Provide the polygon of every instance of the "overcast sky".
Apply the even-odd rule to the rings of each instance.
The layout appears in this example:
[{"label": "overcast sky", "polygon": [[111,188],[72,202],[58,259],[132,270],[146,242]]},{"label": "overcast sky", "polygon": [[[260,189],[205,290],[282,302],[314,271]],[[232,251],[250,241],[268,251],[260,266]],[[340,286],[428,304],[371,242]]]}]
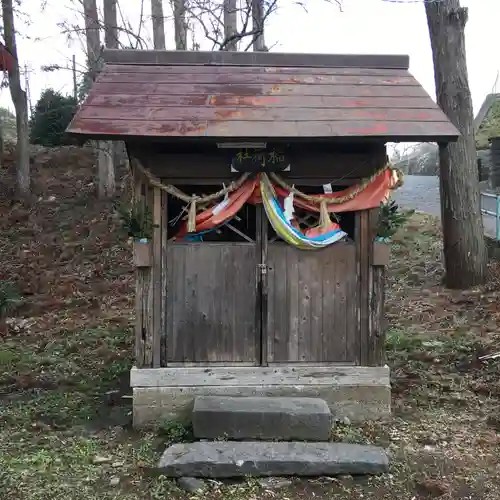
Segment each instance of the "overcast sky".
[{"label": "overcast sky", "polygon": [[[410,70],[431,95],[435,97],[432,61],[423,1],[397,0],[343,0],[342,12],[326,0],[302,0],[307,6],[307,13],[292,0],[279,0],[280,9],[266,26],[266,44],[278,52],[329,53],[407,54],[410,58]],[[76,38],[70,43],[57,25],[63,22],[82,23],[81,17],[69,0],[48,0],[48,6],[42,14],[40,8],[41,0],[22,0],[23,10],[29,14],[29,20],[18,19],[18,30],[22,36],[18,40],[19,61],[27,65],[30,82],[31,99],[34,105],[43,88],[51,87],[64,93],[72,93],[72,78],[70,72],[43,73],[41,66],[51,64],[70,65],[72,54],[76,55],[78,67],[82,68],[85,61],[82,42]],[[500,0],[462,0],[461,4],[469,7],[469,21],[466,27],[467,54],[470,84],[475,112],[479,108],[485,96],[492,91],[500,90],[500,83],[495,90],[495,84],[500,68],[500,59],[496,48],[500,47]],[[124,16],[136,27],[139,22],[139,0],[121,0]],[[3,89],[0,98],[0,104],[13,109],[8,89]],[[146,0],[145,18],[147,27],[144,37],[150,42],[149,26],[150,22],[149,8],[150,1]],[[167,22],[167,48],[173,48],[173,35],[171,26]],[[165,1],[166,16],[169,2]],[[200,35],[197,41],[202,42]]]}]

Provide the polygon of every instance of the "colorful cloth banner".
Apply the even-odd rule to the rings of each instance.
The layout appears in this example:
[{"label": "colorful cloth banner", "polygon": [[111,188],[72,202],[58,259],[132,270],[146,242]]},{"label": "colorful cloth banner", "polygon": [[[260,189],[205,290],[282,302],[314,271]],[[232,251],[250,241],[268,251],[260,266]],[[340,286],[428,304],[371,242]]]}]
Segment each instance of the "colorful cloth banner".
[{"label": "colorful cloth banner", "polygon": [[[272,175],[273,183],[267,174],[261,174],[255,178],[246,180],[237,188],[216,205],[199,213],[195,220],[195,231],[188,232],[188,223],[184,223],[175,238],[179,239],[189,235],[190,241],[194,235],[204,233],[222,225],[232,219],[245,203],[263,204],[267,216],[274,230],[286,242],[302,249],[322,248],[343,239],[346,235],[337,224],[329,220],[328,213],[337,213],[375,208],[388,199],[391,190],[397,188],[401,182],[400,174],[391,168],[387,167],[361,183],[338,192],[329,192],[316,195],[308,195],[297,190],[275,175]],[[293,222],[293,206],[321,214],[321,221],[318,226],[303,231]]]}]

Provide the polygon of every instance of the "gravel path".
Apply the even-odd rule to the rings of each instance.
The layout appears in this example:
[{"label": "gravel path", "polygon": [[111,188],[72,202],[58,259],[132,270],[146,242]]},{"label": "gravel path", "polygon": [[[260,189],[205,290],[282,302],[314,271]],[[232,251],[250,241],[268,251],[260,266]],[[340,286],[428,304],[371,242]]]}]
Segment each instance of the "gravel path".
[{"label": "gravel path", "polygon": [[[428,176],[416,176],[406,175],[404,179],[404,185],[394,192],[394,198],[398,204],[403,208],[413,209],[431,214],[440,218],[440,206],[439,183],[438,177]],[[495,217],[483,214],[483,223],[485,227],[485,233],[490,236],[494,237],[496,225]],[[496,211],[496,202],[494,198],[482,196],[482,207],[487,210],[494,212]]]}]

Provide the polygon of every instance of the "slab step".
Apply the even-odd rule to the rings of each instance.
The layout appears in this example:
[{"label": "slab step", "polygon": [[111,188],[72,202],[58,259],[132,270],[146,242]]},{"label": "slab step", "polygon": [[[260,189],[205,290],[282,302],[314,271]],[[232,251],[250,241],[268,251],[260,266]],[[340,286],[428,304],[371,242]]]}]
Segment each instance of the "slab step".
[{"label": "slab step", "polygon": [[226,441],[202,442],[175,444],[165,451],[158,465],[158,472],[170,477],[181,477],[228,478],[249,476],[256,477],[281,476],[297,476],[310,477],[321,476],[379,474],[388,471],[388,458],[384,450],[378,447],[343,443],[266,442],[258,441],[251,442]]},{"label": "slab step", "polygon": [[330,436],[332,424],[332,415],[326,402],[318,398],[274,397],[232,397],[200,396],[195,398],[192,418],[194,437],[201,439],[216,439],[225,438],[231,440],[286,440],[327,441]]}]

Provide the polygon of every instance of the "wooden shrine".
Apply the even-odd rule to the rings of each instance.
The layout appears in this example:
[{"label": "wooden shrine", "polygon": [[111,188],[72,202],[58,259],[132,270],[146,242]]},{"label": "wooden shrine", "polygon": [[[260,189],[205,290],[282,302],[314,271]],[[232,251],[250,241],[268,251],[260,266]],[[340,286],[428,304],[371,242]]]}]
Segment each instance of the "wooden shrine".
[{"label": "wooden shrine", "polygon": [[[383,417],[390,411],[389,369],[384,364],[384,267],[388,259],[388,247],[376,243],[381,189],[392,190],[385,146],[387,142],[434,141],[442,143],[458,139],[458,131],[409,72],[407,56],[109,50],[104,52],[105,65],[67,131],[87,139],[125,140],[135,181],[134,205],[152,214],[151,232],[134,245],[137,270],[136,323],[136,362],[131,374],[135,425],[147,425],[188,414],[195,395],[310,395],[324,398],[337,416],[358,420]],[[338,194],[344,201],[336,206],[330,200]],[[379,181],[380,189],[369,187]]]}]

